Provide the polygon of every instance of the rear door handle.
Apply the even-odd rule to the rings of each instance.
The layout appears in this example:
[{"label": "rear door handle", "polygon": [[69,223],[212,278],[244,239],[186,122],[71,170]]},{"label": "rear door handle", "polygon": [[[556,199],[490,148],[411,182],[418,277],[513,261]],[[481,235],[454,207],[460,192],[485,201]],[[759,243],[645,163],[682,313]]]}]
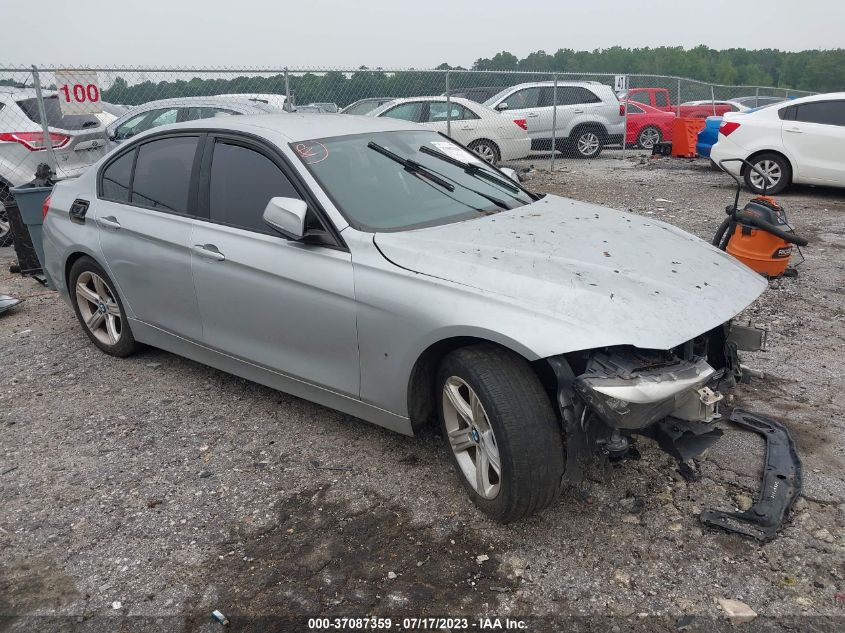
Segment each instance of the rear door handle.
[{"label": "rear door handle", "polygon": [[107,228],[117,230],[121,228],[121,225],[114,216],[107,216],[105,217],[97,218],[97,224],[103,228]]},{"label": "rear door handle", "polygon": [[197,255],[201,257],[218,261],[223,261],[226,259],[224,254],[219,251],[215,245],[209,244],[199,245],[201,244],[195,244],[192,249]]},{"label": "rear door handle", "polygon": [[802,133],[802,132],[803,131],[798,128],[787,128],[786,130],[787,132],[799,134]]},{"label": "rear door handle", "polygon": [[572,111],[575,113],[584,113],[584,110],[580,109],[577,109]]},{"label": "rear door handle", "polygon": [[464,130],[473,130],[476,128],[473,126],[463,126],[459,129]]}]

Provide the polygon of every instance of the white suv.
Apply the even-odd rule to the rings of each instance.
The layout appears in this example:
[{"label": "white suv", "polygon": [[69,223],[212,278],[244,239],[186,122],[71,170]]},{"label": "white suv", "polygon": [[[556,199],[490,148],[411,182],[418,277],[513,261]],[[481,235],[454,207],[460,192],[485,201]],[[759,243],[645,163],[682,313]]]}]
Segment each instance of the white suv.
[{"label": "white suv", "polygon": [[[10,87],[0,87],[0,246],[11,244],[11,235],[5,209],[2,205],[10,196],[9,189],[33,181],[38,163],[47,163],[46,148],[35,90]],[[49,128],[50,140],[58,163],[57,176],[63,178],[78,176],[107,152],[106,128],[95,115],[62,115],[56,91],[43,90],[45,114]]]},{"label": "white suv", "polygon": [[[768,193],[778,193],[792,183],[845,187],[845,161],[842,156],[845,145],[845,92],[810,96],[784,102],[741,113],[726,113],[719,130],[718,142],[711,149],[711,158],[715,163],[727,159],[744,158],[765,174]],[[763,193],[763,176],[737,162],[725,163],[725,169],[744,177],[747,187],[755,193]]]},{"label": "white suv", "polygon": [[610,87],[597,82],[558,82],[556,99],[557,113],[555,122],[555,98],[553,82],[524,83],[506,89],[487,100],[484,104],[499,111],[507,111],[509,116],[527,120],[528,133],[532,141],[531,148],[535,151],[550,151],[552,147],[552,129],[555,124],[555,148],[565,155],[580,158],[593,158],[599,155],[605,145],[622,144],[625,128],[625,116],[624,107]]}]

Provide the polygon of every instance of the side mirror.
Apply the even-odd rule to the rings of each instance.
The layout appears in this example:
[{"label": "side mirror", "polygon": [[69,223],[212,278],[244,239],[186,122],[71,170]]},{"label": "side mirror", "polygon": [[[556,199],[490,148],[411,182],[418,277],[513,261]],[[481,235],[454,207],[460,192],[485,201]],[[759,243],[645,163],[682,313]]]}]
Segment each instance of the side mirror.
[{"label": "side mirror", "polygon": [[111,130],[107,130],[107,137],[109,141],[116,141],[117,139],[116,133],[116,129],[109,129]]},{"label": "side mirror", "polygon": [[500,167],[499,170],[509,178],[519,184],[520,180],[517,173],[514,169],[505,167]]},{"label": "side mirror", "polygon": [[501,112],[502,111],[507,110],[509,107],[507,103],[508,102],[499,102],[495,107],[496,110]]},{"label": "side mirror", "polygon": [[266,223],[286,237],[295,240],[300,240],[305,236],[306,226],[307,205],[303,200],[284,197],[274,197],[268,203],[263,213],[262,218]]}]

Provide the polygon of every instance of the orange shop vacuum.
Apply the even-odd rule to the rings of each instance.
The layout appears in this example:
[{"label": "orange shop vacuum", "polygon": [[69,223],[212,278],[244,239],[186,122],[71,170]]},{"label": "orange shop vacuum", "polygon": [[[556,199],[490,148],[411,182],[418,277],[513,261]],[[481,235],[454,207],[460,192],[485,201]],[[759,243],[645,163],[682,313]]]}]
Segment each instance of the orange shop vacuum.
[{"label": "orange shop vacuum", "polygon": [[741,187],[741,182],[736,176],[724,168],[723,163],[735,161],[743,162],[748,169],[753,169],[762,175],[764,184],[768,182],[764,174],[745,159],[726,159],[719,162],[719,166],[738,183],[734,204],[726,207],[727,218],[721,223],[713,239],[712,244],[725,251],[755,271],[770,278],[776,278],[787,274],[796,275],[797,271],[788,268],[793,246],[801,247],[808,244],[807,240],[796,235],[787,220],[785,211],[774,198],[766,195],[765,187],[762,195],[753,198],[740,210],[738,206]]}]

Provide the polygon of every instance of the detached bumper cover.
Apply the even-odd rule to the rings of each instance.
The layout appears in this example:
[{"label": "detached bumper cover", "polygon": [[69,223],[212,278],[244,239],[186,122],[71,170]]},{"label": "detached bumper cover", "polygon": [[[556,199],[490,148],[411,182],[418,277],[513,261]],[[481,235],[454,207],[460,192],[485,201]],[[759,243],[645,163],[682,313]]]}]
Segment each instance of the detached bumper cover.
[{"label": "detached bumper cover", "polygon": [[706,510],[701,513],[700,520],[706,525],[739,533],[766,542],[773,539],[782,525],[787,514],[800,494],[802,483],[802,464],[788,430],[780,423],[770,418],[737,408],[733,410],[730,420],[742,427],[762,435],[766,441],[766,453],[761,490],[758,499],[746,512],[729,512]]}]

